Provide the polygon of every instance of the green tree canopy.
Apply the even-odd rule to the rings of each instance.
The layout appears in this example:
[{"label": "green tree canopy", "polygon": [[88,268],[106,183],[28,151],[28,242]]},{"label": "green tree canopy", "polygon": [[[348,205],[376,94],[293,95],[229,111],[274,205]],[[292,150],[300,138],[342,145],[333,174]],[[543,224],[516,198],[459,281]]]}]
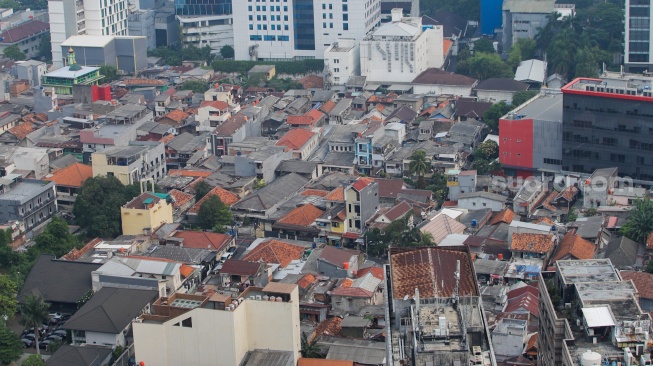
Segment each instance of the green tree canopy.
[{"label": "green tree canopy", "polygon": [[232,46],[226,45],[220,49],[220,53],[223,58],[226,59],[230,59],[234,58],[235,54],[234,48]]},{"label": "green tree canopy", "polygon": [[0,275],[0,318],[5,318],[9,319],[13,317],[16,313],[17,309],[17,302],[16,298],[17,288],[16,283],[11,279],[9,275]]},{"label": "green tree canopy", "polygon": [[[50,308],[50,304],[44,301],[43,297],[32,295],[27,295],[23,300],[23,301],[20,305],[20,313],[21,315],[20,324],[28,327],[32,327],[36,330],[40,328],[41,324],[49,320],[49,316],[48,309]],[[37,331],[34,332],[36,344],[38,345],[39,341],[39,336]],[[40,350],[38,346],[36,348],[38,356],[40,354]]]},{"label": "green tree canopy", "polygon": [[76,223],[87,230],[87,235],[91,237],[114,237],[120,235],[122,229],[120,207],[130,201],[133,197],[126,193],[126,189],[118,179],[112,176],[98,176],[86,180],[80,189],[73,208]]},{"label": "green tree canopy", "polygon": [[435,200],[441,203],[445,201],[448,193],[447,180],[444,174],[436,172],[431,176],[428,186],[425,188],[433,192]]},{"label": "green tree canopy", "polygon": [[67,253],[75,247],[79,245],[78,239],[69,232],[69,227],[66,221],[62,218],[55,215],[47,225],[43,233],[35,239],[35,245],[29,249],[38,251],[38,253],[51,254],[59,257]]},{"label": "green tree canopy", "polygon": [[226,232],[226,228],[232,224],[233,220],[232,214],[227,205],[222,202],[218,196],[214,195],[205,200],[202,204],[198,213],[197,220],[201,228],[206,229],[213,229],[213,231],[222,232],[222,233]]},{"label": "green tree canopy", "polygon": [[492,54],[496,53],[493,43],[490,39],[483,37],[474,42],[474,53],[475,55],[479,53],[487,53]]},{"label": "green tree canopy", "polygon": [[524,103],[539,93],[540,92],[536,91],[526,90],[527,91],[522,91],[516,92],[513,96],[513,97],[511,105],[512,107],[516,107]]},{"label": "green tree canopy", "polygon": [[15,61],[19,61],[24,60],[26,59],[26,55],[20,49],[17,45],[11,45],[13,46],[6,47],[3,52],[4,56]]},{"label": "green tree canopy", "polygon": [[0,362],[4,364],[8,364],[17,360],[22,356],[23,350],[23,346],[22,342],[17,334],[12,330],[7,327],[4,322],[0,321]]},{"label": "green tree canopy", "polygon": [[100,74],[104,76],[104,77],[101,82],[110,83],[119,79],[118,71],[116,67],[109,65],[102,65],[99,70]]},{"label": "green tree canopy", "polygon": [[503,78],[512,78],[514,74],[510,66],[500,58],[500,54],[480,53],[476,53],[471,57],[464,61],[458,63],[456,71],[459,73],[473,77],[477,79],[484,80],[492,77]]},{"label": "green tree canopy", "polygon": [[45,361],[43,361],[42,357],[38,355],[34,354],[33,354],[29,356],[21,363],[21,366],[45,366]]},{"label": "green tree canopy", "polygon": [[423,189],[425,186],[424,178],[427,173],[431,172],[430,162],[426,159],[426,152],[423,150],[415,150],[411,156],[409,166],[410,173],[418,177],[418,188]]},{"label": "green tree canopy", "polygon": [[483,120],[486,125],[494,132],[499,132],[499,119],[511,110],[511,106],[507,104],[503,101],[500,102],[493,105],[484,113]]},{"label": "green tree canopy", "polygon": [[210,86],[208,82],[203,80],[188,80],[184,82],[179,86],[179,90],[190,90],[196,93],[203,93],[210,89]]},{"label": "green tree canopy", "polygon": [[634,208],[630,211],[630,215],[627,220],[626,224],[622,226],[621,231],[622,234],[630,239],[639,243],[645,243],[649,234],[653,231],[653,202],[648,198],[644,199],[639,199],[635,201]]},{"label": "green tree canopy", "polygon": [[203,180],[194,185],[195,193],[195,197],[196,201],[198,201],[205,196],[208,192],[212,190],[212,188],[208,183]]},{"label": "green tree canopy", "polygon": [[497,158],[499,154],[499,149],[498,144],[492,140],[488,140],[483,142],[477,146],[473,153],[474,158],[477,159],[492,160]]}]

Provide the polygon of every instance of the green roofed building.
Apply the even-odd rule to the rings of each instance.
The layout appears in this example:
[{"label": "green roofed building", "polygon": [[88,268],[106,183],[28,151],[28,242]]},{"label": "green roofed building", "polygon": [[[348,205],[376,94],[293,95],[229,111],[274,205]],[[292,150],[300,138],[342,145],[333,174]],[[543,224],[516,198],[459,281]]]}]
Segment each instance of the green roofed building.
[{"label": "green roofed building", "polygon": [[98,67],[93,67],[81,66],[76,63],[75,54],[72,48],[70,48],[68,56],[68,66],[57,69],[44,75],[42,85],[46,87],[53,87],[56,94],[65,95],[72,95],[73,85],[77,84],[90,85],[97,85],[103,77],[100,73]]}]

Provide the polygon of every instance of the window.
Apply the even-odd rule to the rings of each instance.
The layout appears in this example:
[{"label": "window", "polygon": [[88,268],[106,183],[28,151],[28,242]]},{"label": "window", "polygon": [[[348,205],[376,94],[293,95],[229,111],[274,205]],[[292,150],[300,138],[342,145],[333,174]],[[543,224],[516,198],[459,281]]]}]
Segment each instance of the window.
[{"label": "window", "polygon": [[182,327],[188,327],[192,328],[192,318],[185,318],[181,323]]}]

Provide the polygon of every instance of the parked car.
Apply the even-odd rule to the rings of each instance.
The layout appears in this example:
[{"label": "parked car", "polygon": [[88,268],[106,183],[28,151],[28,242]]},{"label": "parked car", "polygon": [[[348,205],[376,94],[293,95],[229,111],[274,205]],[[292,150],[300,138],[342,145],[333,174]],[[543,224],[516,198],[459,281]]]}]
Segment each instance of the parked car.
[{"label": "parked car", "polygon": [[57,341],[61,342],[63,339],[64,338],[60,336],[55,334],[51,334],[44,339],[46,340],[50,340]]},{"label": "parked car", "polygon": [[223,264],[227,259],[229,259],[233,257],[233,253],[227,253],[223,254],[220,260]]},{"label": "parked car", "polygon": [[67,337],[67,333],[66,330],[62,329],[59,329],[52,332],[51,335],[56,335],[60,337],[65,338]]},{"label": "parked car", "polygon": [[27,334],[23,334],[22,337],[23,338],[27,339],[31,339],[31,340],[35,341],[36,338],[34,334],[32,333],[25,333]]},{"label": "parked car", "polygon": [[23,342],[24,348],[29,348],[34,347],[35,343],[35,340],[26,338],[22,338],[21,341]]},{"label": "parked car", "polygon": [[46,350],[48,349],[48,345],[54,341],[51,340],[44,340],[38,343],[40,344],[38,345],[40,349],[44,349]]},{"label": "parked car", "polygon": [[57,312],[53,313],[50,313],[49,315],[51,319],[60,319],[64,316],[63,315]]},{"label": "parked car", "polygon": [[237,247],[236,246],[232,246],[227,249],[227,253],[235,253],[237,249]]}]

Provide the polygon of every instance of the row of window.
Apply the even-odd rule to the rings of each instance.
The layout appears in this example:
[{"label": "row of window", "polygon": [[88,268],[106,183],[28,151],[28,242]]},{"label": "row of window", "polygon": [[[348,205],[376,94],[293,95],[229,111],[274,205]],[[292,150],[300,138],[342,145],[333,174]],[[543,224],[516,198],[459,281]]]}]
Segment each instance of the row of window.
[{"label": "row of window", "polygon": [[[265,15],[257,15],[256,17],[257,21],[267,21],[267,16]],[[281,21],[281,16],[279,15],[271,15],[270,18],[271,21]],[[289,19],[287,15],[284,15],[283,18],[284,21],[288,21]],[[249,17],[248,17],[250,21],[253,21],[253,15],[249,15]]]},{"label": "row of window", "polygon": [[[270,6],[270,11],[275,11],[280,12],[282,8],[281,6]],[[256,11],[267,11],[267,7],[265,6],[256,6]],[[253,10],[253,6],[249,5],[247,10],[251,12]],[[283,6],[283,11],[286,12],[288,11],[288,6]]]},{"label": "row of window", "polygon": [[[289,30],[289,26],[287,24],[282,27],[280,24],[271,24],[270,26],[270,30]],[[268,25],[266,24],[257,24],[256,29],[259,30],[268,30]],[[253,24],[249,24],[249,30],[254,30],[254,26]]]},{"label": "row of window", "polygon": [[284,41],[289,41],[289,36],[285,36],[279,35],[280,36],[268,35],[250,35],[250,40],[253,41],[281,41],[286,42]]}]

